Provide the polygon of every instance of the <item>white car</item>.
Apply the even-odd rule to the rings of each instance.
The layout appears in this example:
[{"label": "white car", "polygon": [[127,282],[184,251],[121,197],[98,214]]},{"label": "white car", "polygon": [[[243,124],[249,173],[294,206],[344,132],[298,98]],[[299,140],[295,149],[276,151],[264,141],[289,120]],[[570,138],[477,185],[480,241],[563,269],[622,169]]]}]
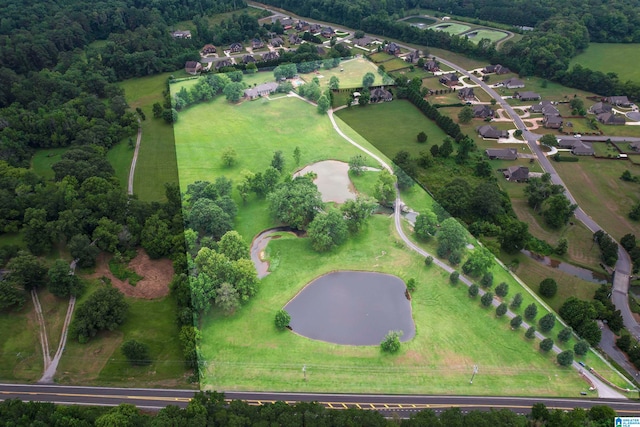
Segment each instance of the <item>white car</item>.
[{"label": "white car", "polygon": [[574,137],[576,138],[580,138],[583,136],[580,134],[575,134]]}]

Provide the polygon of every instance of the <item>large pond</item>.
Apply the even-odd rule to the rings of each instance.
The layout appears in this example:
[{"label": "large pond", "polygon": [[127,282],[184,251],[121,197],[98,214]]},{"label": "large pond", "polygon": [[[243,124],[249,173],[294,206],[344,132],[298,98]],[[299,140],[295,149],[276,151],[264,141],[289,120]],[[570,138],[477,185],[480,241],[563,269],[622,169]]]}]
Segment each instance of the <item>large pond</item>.
[{"label": "large pond", "polygon": [[316,178],[314,182],[317,186],[322,198],[322,202],[328,202],[343,203],[350,199],[355,199],[357,194],[356,190],[348,175],[349,165],[344,162],[332,160],[328,160],[315,163],[307,166],[295,173],[294,176],[300,176],[311,172],[316,174]]},{"label": "large pond", "polygon": [[406,286],[400,278],[386,274],[370,272],[343,271],[330,273],[315,279],[283,308],[291,315],[290,326],[295,333],[314,339],[343,345],[378,345],[390,330],[403,331],[401,341],[407,341],[415,337],[415,327],[412,316],[411,305],[405,294]]}]

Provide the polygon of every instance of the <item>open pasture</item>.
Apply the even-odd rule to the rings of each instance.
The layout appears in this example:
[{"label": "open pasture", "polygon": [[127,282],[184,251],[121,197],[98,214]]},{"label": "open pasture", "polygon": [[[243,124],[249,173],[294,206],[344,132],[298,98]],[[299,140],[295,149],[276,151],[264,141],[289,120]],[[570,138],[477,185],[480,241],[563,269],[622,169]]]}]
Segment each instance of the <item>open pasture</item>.
[{"label": "open pasture", "polygon": [[570,66],[577,64],[581,65],[586,68],[605,73],[611,72],[616,73],[621,81],[631,80],[636,82],[640,82],[640,68],[637,63],[640,53],[640,44],[636,43],[590,43],[586,50],[573,58],[570,63]]}]

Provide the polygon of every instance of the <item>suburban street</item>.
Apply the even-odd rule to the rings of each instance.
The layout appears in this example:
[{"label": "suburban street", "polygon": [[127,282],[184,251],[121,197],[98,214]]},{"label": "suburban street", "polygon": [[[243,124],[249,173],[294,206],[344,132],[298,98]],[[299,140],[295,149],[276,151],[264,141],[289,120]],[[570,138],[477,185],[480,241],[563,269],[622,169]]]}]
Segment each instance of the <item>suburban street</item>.
[{"label": "suburban street", "polygon": [[[544,403],[549,409],[572,410],[576,408],[589,408],[596,405],[609,405],[620,415],[640,416],[640,407],[636,401],[595,399],[482,396],[410,395],[336,394],[252,392],[224,392],[227,400],[242,400],[251,405],[258,405],[280,401],[290,403],[316,401],[327,408],[336,409],[355,408],[377,410],[388,416],[392,414],[402,417],[407,417],[426,408],[438,412],[454,406],[464,411],[498,409],[504,408],[519,413],[528,413],[534,403]],[[189,401],[197,391],[192,390],[125,388],[43,385],[0,384],[0,399],[20,399],[26,401],[52,402],[59,404],[77,404],[107,406],[116,406],[122,403],[133,404],[140,408],[151,410],[158,410],[168,405],[186,407]]]}]

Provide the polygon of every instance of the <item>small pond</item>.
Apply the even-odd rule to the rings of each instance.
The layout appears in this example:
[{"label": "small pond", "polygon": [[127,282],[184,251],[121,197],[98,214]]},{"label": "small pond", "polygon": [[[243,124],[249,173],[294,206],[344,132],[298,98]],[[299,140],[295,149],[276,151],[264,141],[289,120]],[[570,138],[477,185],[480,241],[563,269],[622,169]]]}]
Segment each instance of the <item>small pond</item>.
[{"label": "small pond", "polygon": [[317,178],[313,181],[317,186],[322,198],[322,202],[328,202],[343,203],[350,199],[355,199],[357,194],[356,190],[348,175],[349,165],[344,162],[332,160],[328,160],[315,163],[307,166],[295,173],[294,176],[301,176],[310,172],[315,173]]},{"label": "small pond", "polygon": [[592,271],[591,270],[579,267],[553,259],[546,256],[541,256],[533,253],[527,250],[520,251],[532,259],[533,259],[543,264],[557,269],[566,273],[587,281],[600,284],[605,284],[609,281],[605,274]]},{"label": "small pond", "polygon": [[415,336],[415,326],[413,321],[410,301],[405,296],[406,284],[398,277],[386,274],[369,272],[341,271],[327,274],[314,280],[308,285],[283,308],[291,315],[290,326],[295,333],[312,339],[346,345],[378,345],[390,330],[403,331],[401,341],[406,342]]}]

